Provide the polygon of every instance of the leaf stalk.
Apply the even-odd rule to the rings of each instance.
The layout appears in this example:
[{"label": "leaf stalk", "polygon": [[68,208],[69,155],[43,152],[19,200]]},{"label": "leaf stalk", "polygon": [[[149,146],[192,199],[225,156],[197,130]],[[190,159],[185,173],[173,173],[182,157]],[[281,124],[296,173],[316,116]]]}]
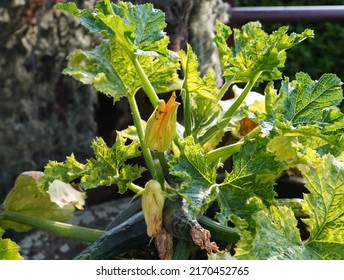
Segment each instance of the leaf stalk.
[{"label": "leaf stalk", "polygon": [[15,222],[48,232],[58,235],[77,240],[88,242],[92,242],[96,241],[99,237],[105,233],[105,231],[96,229],[92,229],[88,228],[60,222],[50,220],[36,217],[16,212],[6,212],[8,211],[0,213],[0,219]]},{"label": "leaf stalk", "polygon": [[158,105],[159,99],[151,83],[145,73],[139,61],[137,55],[133,61],[132,61],[137,72],[140,78],[142,85],[143,88],[151,103],[154,108]]},{"label": "leaf stalk", "polygon": [[137,105],[134,94],[130,94],[129,96],[128,94],[128,99],[131,110],[132,116],[133,116],[134,124],[136,128],[139,141],[142,151],[142,152],[144,158],[148,169],[154,179],[157,179],[157,176],[152,156],[144,141],[144,132],[141,121],[140,113],[138,108]]}]

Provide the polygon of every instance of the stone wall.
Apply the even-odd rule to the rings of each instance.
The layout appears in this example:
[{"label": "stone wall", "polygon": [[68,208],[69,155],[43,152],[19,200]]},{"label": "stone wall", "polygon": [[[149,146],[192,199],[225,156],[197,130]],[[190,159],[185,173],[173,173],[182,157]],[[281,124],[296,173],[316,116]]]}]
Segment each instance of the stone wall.
[{"label": "stone wall", "polygon": [[[98,39],[93,35],[89,35],[83,27],[74,19],[54,10],[53,5],[58,1],[32,0],[0,1],[0,149],[0,201],[13,183],[16,176],[20,173],[27,170],[41,170],[49,160],[62,160],[72,152],[82,158],[88,157],[90,153],[90,144],[97,131],[94,113],[96,94],[91,88],[62,75],[61,71],[66,65],[66,56],[76,48],[91,48]],[[92,5],[92,3],[80,1],[79,5]]]}]

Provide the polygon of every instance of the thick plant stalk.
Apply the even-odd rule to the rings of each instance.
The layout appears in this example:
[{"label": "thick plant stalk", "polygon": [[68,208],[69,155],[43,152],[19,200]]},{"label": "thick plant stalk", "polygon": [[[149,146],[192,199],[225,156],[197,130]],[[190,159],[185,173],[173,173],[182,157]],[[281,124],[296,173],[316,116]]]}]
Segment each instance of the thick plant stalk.
[{"label": "thick plant stalk", "polygon": [[151,83],[150,82],[141,66],[141,65],[137,57],[133,60],[133,62],[134,66],[140,78],[143,88],[151,103],[154,108],[158,105],[159,99]]},{"label": "thick plant stalk", "polygon": [[77,240],[88,242],[92,242],[96,241],[99,237],[105,233],[106,231],[88,228],[74,225],[40,218],[28,215],[22,213],[12,212],[4,212],[0,214],[0,219],[7,220],[20,223],[38,229],[58,235],[66,237]]},{"label": "thick plant stalk", "polygon": [[152,156],[149,149],[147,147],[144,140],[144,131],[141,123],[141,119],[139,110],[136,102],[135,97],[132,93],[131,95],[128,95],[128,99],[132,113],[133,118],[134,122],[136,128],[139,141],[142,151],[143,156],[145,160],[147,167],[150,172],[152,177],[157,179],[156,169],[155,168]]}]

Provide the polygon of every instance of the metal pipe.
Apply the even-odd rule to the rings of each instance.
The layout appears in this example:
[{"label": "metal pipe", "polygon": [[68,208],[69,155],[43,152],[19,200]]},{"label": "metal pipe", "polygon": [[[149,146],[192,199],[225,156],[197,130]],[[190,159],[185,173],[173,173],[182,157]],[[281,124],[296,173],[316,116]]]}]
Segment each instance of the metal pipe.
[{"label": "metal pipe", "polygon": [[258,20],[263,23],[281,23],[285,22],[289,23],[302,22],[344,22],[344,5],[324,5],[320,6],[278,6],[270,7],[266,6],[256,7],[231,7],[229,10],[230,24],[240,24]]}]

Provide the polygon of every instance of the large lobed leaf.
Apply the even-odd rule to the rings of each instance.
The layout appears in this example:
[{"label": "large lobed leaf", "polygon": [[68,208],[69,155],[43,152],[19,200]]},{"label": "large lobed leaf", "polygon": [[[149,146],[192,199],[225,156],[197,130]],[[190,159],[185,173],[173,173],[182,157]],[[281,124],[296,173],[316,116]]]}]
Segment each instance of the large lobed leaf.
[{"label": "large lobed leaf", "polygon": [[295,126],[299,125],[306,125],[326,120],[323,117],[323,110],[332,106],[338,106],[343,98],[343,92],[341,87],[342,83],[336,75],[332,74],[323,74],[318,81],[313,81],[309,75],[301,72],[296,74],[296,80],[291,82],[287,78],[283,81],[280,92],[281,98],[284,101],[279,110],[283,114],[285,119],[291,122],[291,124]]},{"label": "large lobed leaf", "polygon": [[306,182],[306,186],[310,193],[304,195],[303,212],[310,216],[302,220],[308,227],[310,237],[306,240],[302,241],[296,219],[292,210],[286,206],[278,207],[273,206],[264,208],[252,214],[255,222],[255,231],[251,228],[253,224],[249,224],[247,219],[242,219],[234,215],[231,218],[234,223],[241,237],[240,241],[236,244],[235,253],[235,257],[239,259],[274,259],[289,260],[315,259],[344,260],[344,163],[337,160],[332,156],[328,155],[321,158],[313,155],[312,157],[306,156],[310,164],[302,166],[301,170]]},{"label": "large lobed leaf", "polygon": [[343,114],[337,107],[341,102],[343,98],[342,83],[335,74],[323,74],[318,81],[313,81],[306,73],[298,73],[295,80],[290,82],[288,78],[283,81],[279,95],[275,98],[270,106],[269,113],[264,121],[260,123],[264,133],[272,137],[269,146],[270,151],[276,151],[279,158],[286,160],[286,154],[282,155],[281,150],[287,150],[295,155],[289,159],[291,160],[296,157],[296,152],[301,146],[315,149],[321,154],[332,153],[337,154],[344,150],[343,132],[344,122]]},{"label": "large lobed leaf", "polygon": [[48,189],[50,183],[56,179],[60,180],[67,183],[75,179],[80,178],[80,186],[84,189],[94,188],[100,186],[107,186],[115,184],[119,187],[119,193],[124,193],[127,189],[129,184],[140,177],[145,168],[139,166],[126,163],[126,160],[137,157],[141,154],[137,140],[133,140],[130,144],[126,144],[127,139],[122,134],[122,132],[118,132],[115,144],[110,149],[106,144],[102,138],[96,138],[91,145],[94,151],[95,157],[88,160],[86,164],[84,164],[77,162],[74,156],[67,157],[65,162],[50,161],[45,168],[44,175],[40,182],[40,188],[44,191]]},{"label": "large lobed leaf", "polygon": [[305,247],[300,237],[299,229],[297,227],[297,222],[291,209],[284,206],[280,207],[273,206],[269,209],[262,210],[252,215],[257,224],[257,229],[255,233],[248,231],[245,221],[241,221],[237,218],[233,218],[236,224],[241,237],[240,241],[237,243],[235,251],[236,251],[235,257],[238,259],[274,260],[289,260],[320,259],[322,258],[309,248]]},{"label": "large lobed leaf", "polygon": [[58,4],[57,8],[65,11],[80,19],[81,23],[92,32],[102,33],[108,38],[103,40],[101,44],[91,51],[77,50],[68,57],[69,65],[63,72],[86,84],[92,84],[99,91],[112,97],[116,101],[129,94],[134,94],[141,86],[141,81],[138,73],[133,63],[137,59],[157,92],[164,92],[177,87],[178,79],[176,71],[179,67],[178,55],[167,49],[169,41],[163,30],[166,25],[163,12],[153,8],[152,4],[136,5],[120,1],[116,4],[106,0],[97,3],[95,13],[85,10],[79,10],[74,3]]},{"label": "large lobed leaf", "polygon": [[[19,175],[16,180],[14,186],[7,195],[4,202],[4,211],[22,213],[31,216],[62,222],[69,222],[73,216],[74,208],[71,204],[64,207],[60,207],[55,203],[51,201],[48,194],[40,192],[38,187],[38,183],[44,173],[40,172],[32,171],[30,172],[25,172]],[[20,232],[30,230],[31,227],[18,223],[5,220],[0,220],[0,227],[4,229],[13,229]]]},{"label": "large lobed leaf", "polygon": [[290,35],[287,34],[288,28],[284,26],[280,28],[272,34],[268,34],[263,31],[259,22],[252,22],[245,24],[240,30],[235,28],[234,33],[235,47],[231,49],[225,47],[224,43],[230,34],[228,29],[218,22],[217,25],[217,35],[214,40],[220,48],[220,57],[221,63],[224,67],[224,77],[232,83],[248,82],[253,77],[261,72],[261,75],[258,81],[269,81],[281,78],[281,73],[278,69],[284,66],[286,55],[285,51],[309,37],[313,37],[313,31],[307,29],[300,34],[293,33]]},{"label": "large lobed leaf", "polygon": [[182,147],[180,156],[176,158],[172,158],[169,162],[171,175],[177,176],[180,180],[180,187],[177,191],[184,197],[185,197],[189,205],[188,213],[191,219],[194,219],[198,213],[204,211],[214,199],[215,192],[214,194],[216,179],[216,164],[208,162],[204,154],[202,154],[200,145],[194,143],[193,139],[191,136],[184,139],[181,143]]},{"label": "large lobed leaf", "polygon": [[160,40],[166,40],[166,36],[163,30],[166,26],[164,14],[162,11],[153,8],[152,4],[138,5],[134,5],[130,3],[120,1],[117,3],[112,3],[108,0],[97,2],[94,14],[87,10],[79,10],[74,2],[70,2],[65,4],[56,4],[57,9],[63,10],[80,19],[81,24],[93,32],[101,33],[110,38],[116,37],[116,39],[122,47],[127,48],[132,51],[139,49],[145,51],[157,51],[160,53],[167,53],[166,48],[162,48]]},{"label": "large lobed leaf", "polygon": [[229,37],[232,33],[232,31],[230,27],[222,23],[218,20],[216,22],[216,35],[215,35],[213,40],[215,43],[217,47],[219,55],[222,70],[223,69],[225,69],[230,59],[232,54],[227,42],[229,38]]},{"label": "large lobed leaf", "polygon": [[251,199],[258,198],[266,205],[274,205],[274,197],[276,194],[273,188],[276,180],[280,175],[282,171],[286,169],[286,163],[276,160],[274,154],[267,152],[266,147],[269,139],[257,137],[254,141],[247,141],[242,147],[241,151],[233,157],[234,164],[232,172],[226,175],[224,182],[218,186],[218,195],[217,199],[221,210],[217,217],[221,223],[226,224],[233,214],[243,218],[251,219],[252,213],[259,210],[260,206],[249,203]]},{"label": "large lobed leaf", "polygon": [[344,259],[344,163],[335,159],[332,155],[326,155],[322,160],[315,164],[315,168],[310,168],[303,171],[303,176],[306,182],[305,186],[311,193],[304,195],[305,202],[303,210],[311,216],[303,221],[309,226],[310,237],[305,243],[307,247],[318,253],[324,259]]}]

